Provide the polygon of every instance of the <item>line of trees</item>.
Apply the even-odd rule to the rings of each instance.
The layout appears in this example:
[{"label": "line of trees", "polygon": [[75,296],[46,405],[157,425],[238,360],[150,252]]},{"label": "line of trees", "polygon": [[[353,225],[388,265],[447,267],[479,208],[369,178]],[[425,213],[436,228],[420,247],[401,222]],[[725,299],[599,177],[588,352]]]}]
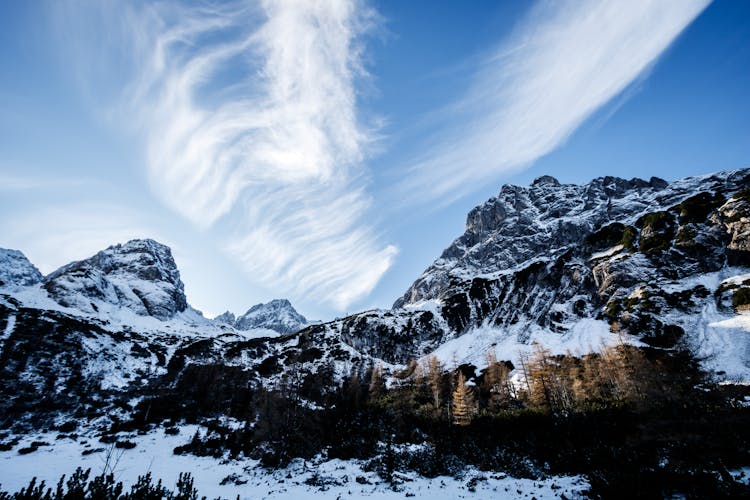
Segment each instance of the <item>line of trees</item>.
[{"label": "line of trees", "polygon": [[467,365],[455,366],[450,370],[435,356],[430,356],[418,363],[414,361],[402,372],[394,374],[390,389],[386,389],[382,368],[372,367],[369,386],[369,400],[381,406],[407,408],[418,414],[464,426],[468,425],[477,417],[528,409],[559,415],[565,415],[605,408],[629,406],[634,408],[659,402],[667,402],[678,395],[672,394],[676,380],[669,370],[662,369],[658,361],[649,360],[641,349],[623,344],[604,348],[599,352],[576,357],[570,354],[554,355],[543,346],[535,344],[531,352],[521,356],[519,369],[511,376],[515,367],[509,362],[497,360],[493,349],[486,353],[486,367],[477,375],[475,366]]},{"label": "line of trees", "polygon": [[484,470],[502,470],[516,476],[535,477],[542,473],[589,474],[593,490],[606,497],[627,492],[662,497],[685,491],[686,484],[699,497],[715,497],[718,490],[737,498],[736,492],[747,493],[747,488],[725,477],[727,468],[745,464],[750,434],[745,407],[732,406],[687,352],[620,345],[582,356],[556,355],[537,345],[514,366],[506,361],[498,361],[491,350],[482,371],[470,365],[445,364],[433,356],[409,363],[403,370],[388,374],[379,366],[353,365],[349,376],[338,377],[331,366],[322,364],[309,371],[301,364],[291,365],[274,387],[255,387],[248,408],[247,425],[239,429],[204,423],[208,430],[174,452],[216,456],[250,456],[270,467],[284,467],[293,457],[310,458],[321,452],[331,458],[364,460],[387,481],[398,470],[412,470],[428,477],[455,473],[468,463]]}]

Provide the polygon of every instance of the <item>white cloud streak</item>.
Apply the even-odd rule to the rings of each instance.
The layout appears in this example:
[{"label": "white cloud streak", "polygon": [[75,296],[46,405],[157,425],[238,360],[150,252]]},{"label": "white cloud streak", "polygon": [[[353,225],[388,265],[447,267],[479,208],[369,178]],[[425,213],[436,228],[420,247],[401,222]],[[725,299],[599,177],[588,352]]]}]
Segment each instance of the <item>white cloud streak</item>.
[{"label": "white cloud streak", "polygon": [[520,170],[559,146],[593,113],[646,73],[682,31],[705,9],[710,0],[563,0],[540,2],[507,41],[483,60],[466,95],[442,117],[448,124],[425,148],[426,152],[409,166],[405,180],[397,187],[403,196],[411,193],[411,201],[416,203],[438,200],[449,203],[504,175]]},{"label": "white cloud streak", "polygon": [[130,47],[136,72],[128,88],[124,113],[144,138],[150,186],[165,204],[203,229],[225,230],[226,250],[239,261],[252,279],[270,289],[343,308],[368,294],[390,266],[397,249],[381,243],[379,235],[366,220],[372,202],[366,193],[366,173],[361,166],[374,137],[358,116],[356,84],[367,76],[361,65],[362,38],[378,19],[375,13],[357,0],[270,0],[254,3],[184,5],[175,3],[143,7],[109,5],[123,20],[124,43]]}]

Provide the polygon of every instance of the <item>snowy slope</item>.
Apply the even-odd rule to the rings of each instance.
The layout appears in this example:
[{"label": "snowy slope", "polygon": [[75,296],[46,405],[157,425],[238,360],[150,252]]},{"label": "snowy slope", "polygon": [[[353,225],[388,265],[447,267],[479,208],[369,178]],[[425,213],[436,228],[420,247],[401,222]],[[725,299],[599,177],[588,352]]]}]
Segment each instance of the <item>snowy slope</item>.
[{"label": "snowy slope", "polygon": [[[131,435],[122,438],[137,444],[133,450],[116,450],[111,465],[117,479],[123,482],[127,490],[139,476],[149,472],[171,489],[182,471],[193,475],[198,493],[208,498],[241,499],[296,499],[313,497],[323,499],[357,498],[388,499],[411,497],[437,500],[458,498],[477,499],[487,498],[510,499],[522,497],[544,499],[580,497],[590,487],[584,478],[576,476],[551,476],[535,480],[514,478],[502,473],[485,473],[469,468],[457,477],[424,478],[414,474],[401,474],[403,483],[395,488],[384,482],[373,472],[363,470],[364,463],[358,461],[326,460],[323,456],[310,461],[297,460],[285,469],[265,470],[252,459],[221,459],[174,454],[172,449],[187,442],[196,431],[206,434],[207,429],[192,425],[181,427],[179,435],[164,435],[161,430],[144,435]],[[0,488],[13,492],[28,484],[33,476],[53,486],[62,474],[70,474],[76,466],[91,468],[93,474],[101,473],[105,463],[106,447],[91,437],[57,440],[57,434],[29,434],[16,448],[22,448],[35,441],[50,443],[27,455],[19,455],[16,450],[0,452]],[[90,452],[86,455],[80,454],[85,450]]]},{"label": "snowy slope", "polygon": [[14,276],[14,285],[0,286],[0,378],[0,414],[21,426],[55,425],[78,409],[88,407],[90,420],[126,417],[144,396],[178,381],[191,366],[213,366],[218,372],[235,373],[239,367],[245,384],[256,386],[276,384],[291,369],[306,373],[317,373],[323,366],[339,379],[349,374],[353,359],[366,366],[361,354],[343,342],[338,334],[324,329],[311,327],[296,335],[287,334],[301,329],[307,322],[286,300],[279,300],[251,308],[241,319],[240,328],[207,318],[187,304],[179,274],[168,247],[151,240],[134,240],[124,244],[112,246],[88,259],[65,266],[45,278],[18,252],[6,251],[0,269],[4,276]]}]

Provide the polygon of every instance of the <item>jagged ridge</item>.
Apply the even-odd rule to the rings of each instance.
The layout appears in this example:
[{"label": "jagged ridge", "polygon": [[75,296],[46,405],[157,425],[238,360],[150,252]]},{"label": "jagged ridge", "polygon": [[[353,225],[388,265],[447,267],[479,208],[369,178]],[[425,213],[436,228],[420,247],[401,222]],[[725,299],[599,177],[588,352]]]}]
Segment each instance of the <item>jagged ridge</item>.
[{"label": "jagged ridge", "polygon": [[655,346],[670,347],[681,341],[690,344],[692,339],[682,339],[684,332],[712,314],[734,314],[725,306],[738,286],[731,281],[750,263],[749,203],[747,192],[750,170],[741,170],[685,179],[669,183],[655,177],[649,181],[602,177],[584,185],[565,185],[546,175],[529,186],[504,186],[498,195],[469,212],[466,231],[424,272],[390,310],[363,313],[342,320],[335,326],[350,345],[374,356],[399,362],[431,352],[448,341],[481,327],[494,328],[498,339],[513,334],[519,343],[529,342],[536,331],[564,335],[585,319],[595,319],[615,331],[633,335]]},{"label": "jagged ridge", "polygon": [[280,333],[293,333],[307,326],[308,322],[306,318],[297,312],[289,301],[285,299],[275,299],[269,302],[254,305],[239,317],[228,311],[216,317],[215,321],[229,325],[239,330],[267,329],[276,331]]},{"label": "jagged ridge", "polygon": [[23,253],[17,250],[5,249],[0,249],[0,287],[5,286],[30,286],[42,282],[42,275],[39,271],[27,258]]}]

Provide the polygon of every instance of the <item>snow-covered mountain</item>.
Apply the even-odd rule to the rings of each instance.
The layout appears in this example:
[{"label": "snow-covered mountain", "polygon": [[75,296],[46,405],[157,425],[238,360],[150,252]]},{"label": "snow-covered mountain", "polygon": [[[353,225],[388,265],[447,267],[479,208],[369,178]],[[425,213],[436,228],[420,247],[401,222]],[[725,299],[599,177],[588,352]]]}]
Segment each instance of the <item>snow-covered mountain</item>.
[{"label": "snow-covered mountain", "polygon": [[498,195],[470,212],[465,231],[414,283],[390,310],[367,311],[326,323],[309,325],[285,299],[255,306],[237,319],[230,312],[210,321],[188,306],[180,276],[168,247],[150,240],[136,240],[109,248],[88,259],[67,265],[44,278],[18,251],[0,252],[0,329],[0,414],[13,419],[36,415],[42,403],[54,414],[87,407],[95,415],[126,411],[124,401],[139,401],[146,393],[179,386],[186,390],[204,377],[246,387],[273,385],[291,371],[312,382],[323,375],[344,376],[352,368],[381,363],[391,367],[434,352],[446,360],[481,365],[488,350],[494,349],[497,359],[514,361],[536,341],[556,352],[586,352],[623,339],[660,348],[687,347],[724,379],[750,380],[750,208],[750,169],[685,179],[674,182],[604,177],[585,185],[565,185],[548,176],[538,179],[530,186],[504,186]]},{"label": "snow-covered mountain", "polygon": [[273,384],[288,368],[302,362],[313,372],[321,366],[348,365],[359,355],[331,331],[309,329],[297,336],[287,334],[305,326],[308,322],[284,299],[252,307],[244,316],[224,323],[208,319],[188,305],[180,275],[169,248],[152,240],[134,240],[112,246],[87,259],[66,265],[45,277],[18,251],[0,249],[0,381],[0,416],[20,422],[49,422],[83,407],[90,408],[87,418],[128,414],[122,398],[137,400],[151,391],[163,388],[208,367],[229,377],[240,376],[245,386]]},{"label": "snow-covered mountain", "polygon": [[232,326],[238,330],[245,331],[257,329],[269,329],[284,334],[296,332],[308,325],[308,320],[296,311],[290,302],[285,299],[276,299],[267,303],[254,305],[239,317],[228,311],[216,317],[214,321]]},{"label": "snow-covered mountain", "polygon": [[465,230],[395,303],[393,310],[364,312],[328,325],[357,350],[397,363],[436,351],[446,359],[480,364],[488,349],[495,349],[498,359],[514,359],[536,341],[560,351],[597,349],[602,342],[632,341],[667,348],[679,345],[689,347],[703,359],[705,365],[733,378],[750,378],[750,319],[742,311],[750,293],[750,169],[682,179],[671,183],[653,177],[650,181],[604,177],[583,185],[565,185],[546,175],[529,186],[504,186],[498,195],[470,211]]},{"label": "snow-covered mountain", "polygon": [[44,286],[54,300],[64,306],[87,312],[97,312],[102,303],[126,309],[143,316],[150,316],[164,320],[171,318],[188,307],[181,279],[169,247],[148,239],[142,239],[112,246],[87,259],[68,264],[55,271],[44,279]]},{"label": "snow-covered mountain", "polygon": [[43,277],[39,271],[26,257],[23,253],[17,250],[5,249],[0,248],[0,287],[5,286],[27,286],[34,285],[41,282]]},{"label": "snow-covered mountain", "polygon": [[[723,238],[718,234],[703,234],[699,229],[717,230],[722,221],[709,219],[713,211],[720,208],[731,194],[747,185],[747,172],[739,171],[681,180],[670,184],[654,177],[649,181],[602,177],[584,185],[563,185],[550,176],[539,177],[529,186],[504,186],[498,196],[473,209],[467,217],[466,232],[450,245],[393,306],[397,308],[427,300],[439,300],[450,296],[457,281],[480,277],[491,278],[524,266],[542,256],[551,261],[577,247],[598,251],[611,249],[619,244],[624,232],[635,241],[630,242],[638,252],[661,256],[660,262],[667,263],[678,260],[685,254],[695,254],[702,250],[712,251],[691,263],[695,266],[681,272],[686,275],[735,263],[735,246],[743,243],[733,242],[726,257],[719,247],[720,241],[704,241],[706,237]],[[657,220],[646,220],[648,214],[655,214],[662,211],[669,212]],[[722,233],[737,234],[736,228],[727,226]],[[739,207],[736,202],[723,209],[727,211]],[[671,244],[681,228],[683,233]],[[691,235],[697,232],[700,244]],[[622,247],[615,252],[631,250]]]}]

